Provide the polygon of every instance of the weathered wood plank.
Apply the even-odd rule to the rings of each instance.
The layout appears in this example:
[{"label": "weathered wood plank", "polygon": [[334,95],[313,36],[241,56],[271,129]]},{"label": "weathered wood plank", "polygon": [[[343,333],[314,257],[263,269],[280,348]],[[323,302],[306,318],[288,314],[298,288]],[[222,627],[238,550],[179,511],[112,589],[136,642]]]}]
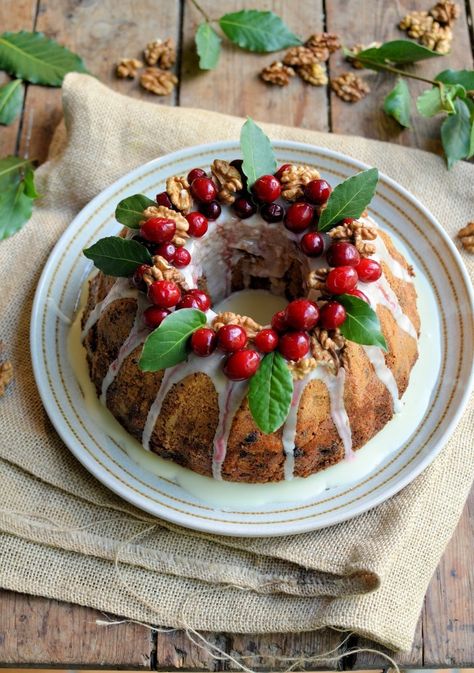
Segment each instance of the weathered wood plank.
[{"label": "weathered wood plank", "polygon": [[[156,633],[156,666],[157,670],[207,670],[211,671],[224,670],[222,662],[213,658],[203,646],[200,642],[200,646],[193,644],[184,631],[177,631],[170,633]],[[203,632],[201,635],[209,642],[225,652],[227,644],[226,637],[222,634],[214,634]]]},{"label": "weathered wood plank", "polygon": [[[398,665],[402,668],[423,668],[423,623],[422,616],[420,616],[415,634],[413,646],[410,652],[396,654],[376,643],[367,639],[357,637],[352,644],[353,648],[369,649],[386,654],[395,660]],[[354,655],[350,668],[353,670],[357,670],[366,668],[371,669],[381,667],[386,669],[391,667],[389,661],[375,652],[361,652]]]},{"label": "weathered wood plank", "polygon": [[[9,31],[32,30],[36,11],[37,0],[20,0],[14,3],[14,7],[12,2],[0,2],[0,31]],[[21,120],[21,114],[16,121],[8,126],[0,126],[0,157],[15,153],[17,138]],[[10,78],[4,73],[0,71],[0,86],[10,81]]]},{"label": "weathered wood plank", "polygon": [[473,560],[474,538],[474,492],[472,492],[455,533],[445,552],[437,570],[430,584],[425,601],[424,616],[424,663],[425,667],[450,666],[461,667],[474,665],[474,604],[472,598],[474,594],[474,567]]},{"label": "weathered wood plank", "polygon": [[[219,64],[215,70],[208,72],[199,71],[193,40],[197,25],[202,21],[202,17],[188,1],[185,5],[183,36],[184,51],[181,76],[180,105],[202,107],[216,111],[243,116],[249,115],[258,120],[321,130],[328,130],[327,105],[327,93],[324,87],[313,87],[302,82],[298,77],[294,77],[288,86],[282,88],[265,84],[257,76],[263,67],[282,57],[284,52],[273,54],[256,54],[242,51],[224,39]],[[283,0],[257,0],[245,3],[240,0],[222,0],[218,3],[202,2],[214,19],[227,12],[236,11],[243,7],[272,10],[283,18],[295,33],[304,37],[323,29],[323,0],[308,0],[290,3]]]},{"label": "weathered wood plank", "polygon": [[58,666],[77,665],[93,667],[117,667],[133,669],[150,668],[151,639],[149,629],[132,624],[104,627],[96,625],[95,619],[104,619],[104,615],[92,609],[37,597],[31,597],[0,590],[0,665],[50,665]]},{"label": "weathered wood plank", "polygon": [[[57,40],[83,57],[89,70],[103,82],[122,93],[158,103],[175,104],[177,93],[161,98],[147,92],[140,87],[137,80],[118,80],[114,72],[114,65],[123,57],[140,57],[146,43],[158,37],[164,39],[171,36],[178,44],[180,29],[180,3],[175,0],[161,0],[158,9],[155,0],[142,0],[138,3],[119,3],[114,0],[91,0],[86,3],[66,3],[62,0],[40,0],[36,29]],[[40,161],[45,159],[52,134],[61,118],[61,90],[44,87],[32,86],[28,89],[20,151]]]},{"label": "weathered wood plank", "polygon": [[[372,91],[366,98],[355,104],[345,103],[331,92],[331,111],[332,131],[340,133],[358,135],[385,140],[440,153],[439,129],[440,118],[425,119],[416,113],[414,103],[412,107],[412,130],[404,130],[381,110],[384,98],[394,85],[396,80],[392,75],[367,71],[355,71],[368,81]],[[373,0],[354,2],[347,0],[334,0],[327,4],[327,29],[340,34],[345,45],[349,47],[357,43],[367,44],[373,41],[383,41],[406,38],[406,34],[397,27],[399,20],[408,12],[415,9],[428,9],[435,2],[422,2],[418,0],[402,0],[396,3],[383,3]],[[471,68],[473,61],[464,3],[459,3],[462,13],[454,27],[454,38],[450,55],[425,61],[416,65],[416,73],[431,79],[439,72],[447,68]],[[331,58],[330,71],[333,76],[352,69],[338,52]],[[413,99],[430,85],[412,80],[409,84]]]}]

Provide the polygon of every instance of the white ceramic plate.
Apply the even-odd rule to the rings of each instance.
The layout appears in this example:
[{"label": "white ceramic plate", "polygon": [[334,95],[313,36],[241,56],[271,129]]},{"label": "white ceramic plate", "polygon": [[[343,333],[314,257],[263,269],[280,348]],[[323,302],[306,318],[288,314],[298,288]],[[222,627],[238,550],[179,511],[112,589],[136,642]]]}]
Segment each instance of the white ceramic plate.
[{"label": "white ceramic plate", "polygon": [[[112,490],[138,507],[160,517],[188,527],[218,534],[254,536],[293,534],[332,525],[360,514],[387,499],[413,480],[434,458],[446,442],[465,406],[472,381],[472,357],[474,339],[471,316],[473,303],[471,286],[459,255],[442,228],[417,200],[389,178],[382,176],[369,211],[381,225],[402,241],[418,271],[425,275],[436,298],[441,328],[442,367],[430,404],[415,433],[370,474],[350,487],[335,487],[303,503],[261,506],[254,511],[218,510],[201,502],[170,481],[149,473],[139,466],[89,418],[82,395],[68,360],[67,345],[68,326],[59,317],[55,305],[67,316],[73,316],[80,289],[91,266],[81,251],[101,237],[116,233],[119,227],[114,219],[114,207],[124,197],[140,192],[152,196],[162,189],[167,176],[186,173],[194,166],[208,167],[215,156],[231,160],[240,154],[236,141],[190,148],[153,161],[132,171],[101,193],[80,212],[57,243],[46,265],[37,289],[31,321],[31,350],[36,381],[45,407],[55,427],[70,450],[93,475]],[[367,167],[356,160],[325,149],[277,140],[274,145],[278,163],[293,162],[314,165],[334,184]]]}]

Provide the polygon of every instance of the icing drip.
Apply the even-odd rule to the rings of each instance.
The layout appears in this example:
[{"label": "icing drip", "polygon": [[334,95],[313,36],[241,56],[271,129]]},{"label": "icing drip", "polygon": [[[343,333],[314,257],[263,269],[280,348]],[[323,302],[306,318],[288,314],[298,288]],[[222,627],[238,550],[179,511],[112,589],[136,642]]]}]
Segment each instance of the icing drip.
[{"label": "icing drip", "polygon": [[106,308],[115,300],[126,298],[136,298],[138,295],[138,290],[131,288],[128,278],[118,278],[106,296],[102,301],[97,303],[93,310],[91,311],[87,320],[81,333],[81,339],[83,342],[89,331],[96,323]]},{"label": "icing drip", "polygon": [[397,413],[401,411],[402,407],[399,397],[398,387],[391,369],[386,365],[384,353],[378,346],[363,346],[365,352],[374,369],[376,375],[379,379],[386,387],[392,397],[393,403],[394,413]]},{"label": "icing drip", "polygon": [[397,297],[384,275],[377,281],[372,283],[360,283],[360,289],[364,292],[371,302],[372,306],[382,305],[389,309],[398,325],[402,329],[416,340],[419,339],[416,330],[409,318],[402,310]]},{"label": "icing drip", "polygon": [[297,420],[300,401],[308,379],[303,380],[298,380],[294,382],[294,389],[289,413],[283,427],[282,440],[285,457],[284,470],[284,476],[285,480],[289,480],[293,479],[294,473],[294,465],[295,461],[294,454],[296,439]]},{"label": "icing drip", "polygon": [[327,387],[330,399],[330,403],[331,417],[344,446],[346,459],[350,459],[354,457],[354,453],[352,447],[352,434],[349,419],[345,408],[344,399],[345,371],[342,366],[339,370],[337,376],[330,373],[323,367],[318,367],[316,371],[320,371],[320,377]]},{"label": "icing drip", "polygon": [[[376,239],[370,242],[375,245],[376,251],[374,255],[371,255],[371,259],[384,263],[390,271],[392,275],[408,283],[413,283],[413,279],[408,270],[389,253],[384,240],[381,236],[377,236]],[[365,218],[360,218],[360,221],[364,222],[378,229],[377,223],[370,216]]]},{"label": "icing drip", "polygon": [[227,381],[224,391],[218,389],[219,420],[215,435],[212,465],[212,472],[214,479],[221,480],[222,466],[226,457],[228,440],[234,417],[242,402],[247,390],[247,382],[243,381],[239,382]]},{"label": "icing drip", "polygon": [[143,320],[143,312],[150,304],[145,295],[140,293],[137,300],[137,307],[134,322],[131,330],[127,338],[120,348],[117,358],[111,363],[105,377],[102,382],[101,395],[100,400],[105,406],[108,389],[115,379],[125,359],[140,345],[144,342],[150,331],[146,326]]},{"label": "icing drip", "polygon": [[142,435],[142,446],[148,451],[150,451],[150,440],[164,400],[169,391],[173,385],[183,378],[182,371],[185,363],[181,363],[175,366],[165,369],[161,383],[157,394],[149,410]]}]

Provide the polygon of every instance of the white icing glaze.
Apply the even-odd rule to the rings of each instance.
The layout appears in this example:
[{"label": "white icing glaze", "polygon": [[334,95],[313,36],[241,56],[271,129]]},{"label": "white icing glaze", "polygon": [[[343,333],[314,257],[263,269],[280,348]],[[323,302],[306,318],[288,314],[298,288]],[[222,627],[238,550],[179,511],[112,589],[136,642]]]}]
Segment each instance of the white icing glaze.
[{"label": "white icing glaze", "polygon": [[[212,472],[214,479],[221,480],[222,466],[226,458],[228,441],[234,417],[242,402],[246,394],[248,385],[247,381],[234,382],[227,380],[224,385],[220,384],[215,386],[218,393],[219,419],[214,440],[212,467]],[[225,376],[221,371],[221,376],[225,378]]]},{"label": "white icing glaze", "polygon": [[120,349],[117,357],[110,365],[105,377],[102,382],[100,400],[105,406],[107,397],[107,391],[117,376],[124,361],[137,347],[144,342],[150,331],[145,324],[143,318],[143,311],[151,304],[143,293],[139,293],[137,300],[137,305],[135,317],[132,328],[127,338],[122,345]]},{"label": "white icing glaze", "polygon": [[330,401],[330,409],[331,417],[338,433],[343,443],[346,459],[351,459],[354,455],[352,447],[352,434],[349,419],[345,407],[344,400],[345,370],[341,367],[336,375],[329,372],[327,368],[320,366],[315,370],[319,373],[319,377],[324,382],[328,390]]},{"label": "white icing glaze", "polygon": [[104,299],[96,304],[94,308],[90,313],[82,331],[81,339],[84,340],[88,332],[96,323],[106,308],[115,300],[126,298],[136,298],[138,294],[138,290],[130,287],[129,278],[120,278],[117,279]]},{"label": "white icing glaze", "polygon": [[365,352],[374,369],[376,375],[379,379],[386,387],[392,397],[394,413],[399,413],[401,410],[401,403],[399,399],[399,394],[397,384],[394,376],[390,368],[386,365],[384,353],[378,346],[363,346]]},{"label": "white icing glaze", "polygon": [[364,283],[360,282],[358,286],[366,295],[369,299],[373,307],[380,305],[384,306],[390,310],[398,326],[406,332],[416,340],[419,339],[416,330],[409,318],[402,310],[397,297],[384,275],[382,275],[380,279],[375,282],[369,283]]},{"label": "white icing glaze", "polygon": [[[375,254],[371,256],[372,259],[384,263],[390,271],[394,277],[398,278],[408,283],[413,283],[413,278],[407,269],[390,254],[382,236],[377,236],[376,239],[370,242],[375,245]],[[378,228],[377,223],[370,217],[362,217],[358,219],[373,227]]]}]

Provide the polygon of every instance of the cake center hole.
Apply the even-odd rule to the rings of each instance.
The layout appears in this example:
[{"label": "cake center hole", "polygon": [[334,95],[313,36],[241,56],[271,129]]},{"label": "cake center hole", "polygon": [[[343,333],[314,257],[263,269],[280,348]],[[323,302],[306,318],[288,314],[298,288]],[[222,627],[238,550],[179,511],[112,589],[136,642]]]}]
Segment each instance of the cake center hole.
[{"label": "cake center hole", "polygon": [[270,324],[272,316],[278,311],[284,309],[289,301],[284,297],[275,295],[266,290],[258,289],[244,289],[233,293],[215,305],[212,309],[217,313],[228,311],[241,315],[249,316],[262,325],[266,325]]}]

